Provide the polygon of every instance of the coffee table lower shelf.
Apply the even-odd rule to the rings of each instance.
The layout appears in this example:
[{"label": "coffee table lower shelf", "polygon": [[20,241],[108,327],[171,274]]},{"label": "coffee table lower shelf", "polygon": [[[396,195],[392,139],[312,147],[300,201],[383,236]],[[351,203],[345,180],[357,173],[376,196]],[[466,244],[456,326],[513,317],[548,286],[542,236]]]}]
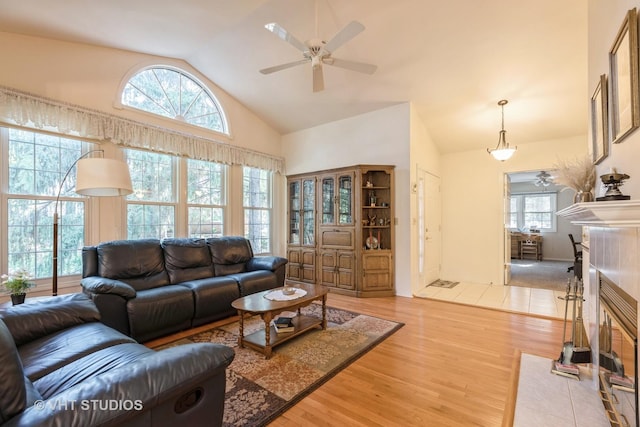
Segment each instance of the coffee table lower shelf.
[{"label": "coffee table lower shelf", "polygon": [[284,332],[278,333],[273,325],[270,326],[269,335],[269,345],[267,346],[266,342],[265,329],[261,329],[242,338],[242,344],[264,353],[269,357],[271,352],[270,349],[300,335],[305,332],[311,329],[323,327],[323,319],[312,316],[298,315],[291,320],[294,325],[294,331],[290,332]]}]

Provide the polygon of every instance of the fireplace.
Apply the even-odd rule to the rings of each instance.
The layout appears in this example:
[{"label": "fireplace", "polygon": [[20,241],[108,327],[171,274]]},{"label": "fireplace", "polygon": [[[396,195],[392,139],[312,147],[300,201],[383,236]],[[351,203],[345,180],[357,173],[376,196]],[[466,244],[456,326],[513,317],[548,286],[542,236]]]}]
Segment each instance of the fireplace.
[{"label": "fireplace", "polygon": [[[594,375],[592,385],[595,392],[604,397],[608,415],[614,426],[639,425],[637,409],[628,410],[627,406],[638,408],[638,398],[636,388],[638,376],[637,369],[638,352],[637,345],[637,315],[640,296],[640,200],[577,203],[556,213],[574,224],[583,226],[582,242],[584,259],[583,278],[585,282],[586,303],[585,325],[587,329],[592,350],[593,372],[600,372],[604,375]],[[613,408],[621,414],[617,420],[613,418]]]},{"label": "fireplace", "polygon": [[630,295],[602,274],[598,272],[599,303],[600,307],[599,312],[599,379],[600,395],[612,425],[619,426],[640,426],[640,420],[638,410],[638,393],[636,385],[638,378],[637,317],[637,301]]}]

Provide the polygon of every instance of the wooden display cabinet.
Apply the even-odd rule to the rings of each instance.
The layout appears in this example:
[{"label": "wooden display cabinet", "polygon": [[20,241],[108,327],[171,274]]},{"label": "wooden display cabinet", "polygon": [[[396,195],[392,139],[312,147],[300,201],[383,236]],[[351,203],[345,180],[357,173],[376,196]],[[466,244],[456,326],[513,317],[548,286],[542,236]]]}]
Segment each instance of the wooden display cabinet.
[{"label": "wooden display cabinet", "polygon": [[[333,292],[362,297],[369,296],[390,296],[395,294],[394,277],[394,166],[356,165],[351,167],[321,171],[288,177],[289,228],[287,281],[317,283],[327,286]],[[301,191],[305,183],[316,182],[315,197],[315,211],[303,209],[305,196],[309,207],[312,191]],[[317,231],[317,241],[298,237],[299,230],[303,229],[310,235]]]}]

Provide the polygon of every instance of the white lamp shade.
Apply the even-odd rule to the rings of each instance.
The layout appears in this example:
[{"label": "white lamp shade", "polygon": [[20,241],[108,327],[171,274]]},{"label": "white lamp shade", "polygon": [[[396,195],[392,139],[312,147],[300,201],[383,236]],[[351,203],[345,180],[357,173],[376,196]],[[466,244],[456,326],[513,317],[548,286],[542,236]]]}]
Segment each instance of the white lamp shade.
[{"label": "white lamp shade", "polygon": [[490,151],[491,155],[497,160],[502,161],[508,160],[515,153],[516,149],[512,148],[500,148],[502,149],[497,149]]},{"label": "white lamp shade", "polygon": [[130,175],[127,163],[117,160],[105,158],[87,158],[78,160],[75,192],[82,195],[102,197],[103,196],[124,196],[133,193]]}]

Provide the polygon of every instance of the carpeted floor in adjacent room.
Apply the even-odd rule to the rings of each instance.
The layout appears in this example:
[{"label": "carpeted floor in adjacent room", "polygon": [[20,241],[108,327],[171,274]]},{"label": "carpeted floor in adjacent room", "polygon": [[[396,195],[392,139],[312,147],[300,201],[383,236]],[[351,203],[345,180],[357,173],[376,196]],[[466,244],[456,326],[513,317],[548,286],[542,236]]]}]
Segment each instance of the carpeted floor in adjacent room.
[{"label": "carpeted floor in adjacent room", "polygon": [[573,263],[566,261],[545,261],[527,260],[511,259],[511,277],[510,286],[514,286],[546,289],[560,291],[566,291],[567,279],[573,279],[574,275],[573,272],[567,272],[567,268]]},{"label": "carpeted floor in adjacent room", "polygon": [[[224,426],[263,426],[271,421],[400,328],[403,324],[353,312],[327,307],[328,330],[312,330],[275,348],[271,359],[266,360],[262,354],[250,349],[238,347],[238,322],[216,327],[156,348],[158,349],[193,342],[209,342],[220,343],[234,348],[237,355],[227,371],[227,387],[225,401]],[[257,316],[245,319],[244,326],[246,335],[264,327],[263,321]],[[321,306],[316,303],[302,309],[303,314],[321,317]]]}]

